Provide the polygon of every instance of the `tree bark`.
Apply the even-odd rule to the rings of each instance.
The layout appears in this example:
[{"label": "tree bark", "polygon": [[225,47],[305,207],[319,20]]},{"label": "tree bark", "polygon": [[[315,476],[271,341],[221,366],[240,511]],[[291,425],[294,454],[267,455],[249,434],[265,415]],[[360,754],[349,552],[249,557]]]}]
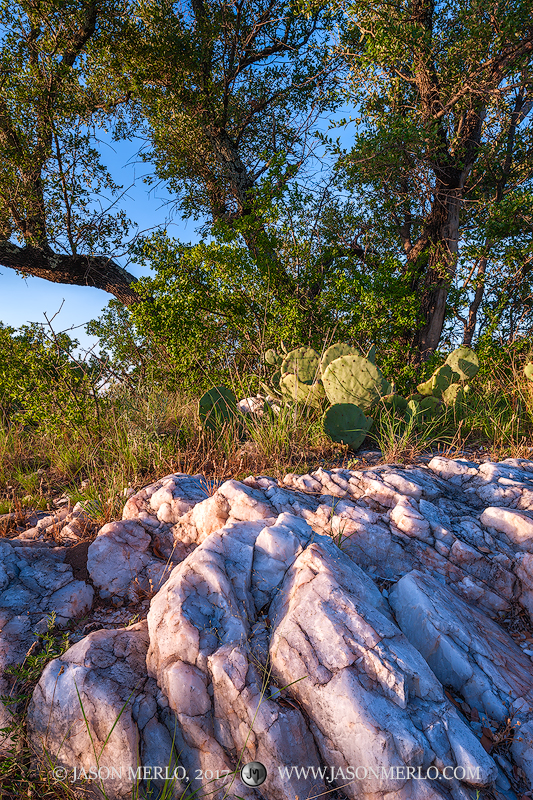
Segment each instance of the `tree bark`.
[{"label": "tree bark", "polygon": [[421,311],[425,324],[413,336],[413,346],[418,360],[425,360],[434,352],[438,345],[444,324],[448,291],[455,274],[458,250],[462,174],[454,168],[449,176],[448,187],[436,192],[435,202],[426,226],[426,234],[420,242],[420,248],[414,247],[408,255],[408,263],[428,263],[423,275],[418,276],[416,266],[413,287],[419,291]]},{"label": "tree bark", "polygon": [[21,247],[3,239],[0,243],[0,265],[16,270],[24,274],[42,278],[51,282],[99,288],[113,295],[125,305],[133,304],[142,299],[130,285],[138,279],[107,256],[74,255],[57,254],[49,250],[29,246]]}]

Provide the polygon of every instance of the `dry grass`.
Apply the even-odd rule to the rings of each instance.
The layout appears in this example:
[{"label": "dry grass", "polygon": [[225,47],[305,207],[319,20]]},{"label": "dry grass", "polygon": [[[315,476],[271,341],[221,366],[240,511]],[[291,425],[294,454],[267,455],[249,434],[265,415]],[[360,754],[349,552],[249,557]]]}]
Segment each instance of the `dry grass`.
[{"label": "dry grass", "polygon": [[[331,442],[322,431],[319,413],[285,407],[277,417],[268,415],[250,420],[245,441],[229,426],[215,437],[202,431],[197,414],[197,398],[149,388],[138,391],[119,387],[100,405],[98,425],[86,421],[83,433],[69,428],[44,431],[18,427],[0,429],[0,535],[8,535],[31,509],[55,509],[54,501],[66,494],[72,503],[81,501],[98,525],[104,524],[120,515],[126,487],[137,489],[171,472],[201,473],[208,479],[241,478],[250,474],[266,474],[281,477],[288,472],[305,472],[321,466],[348,462],[347,448]],[[518,367],[510,374],[495,370],[489,379],[475,387],[463,417],[455,420],[448,415],[421,428],[384,416],[365,444],[381,449],[383,463],[415,463],[423,453],[433,450],[449,457],[461,456],[465,450],[487,454],[495,460],[511,457],[530,457],[532,452],[533,406],[533,383],[526,380]],[[246,387],[236,386],[238,397],[246,394]],[[8,513],[16,513],[16,518],[1,517]]]},{"label": "dry grass", "polygon": [[205,475],[208,480],[221,480],[266,472],[278,478],[288,471],[307,471],[342,456],[346,448],[331,442],[323,433],[318,420],[300,409],[283,409],[279,415],[250,419],[245,442],[235,427],[227,426],[214,436],[203,431],[199,423],[196,399],[169,392],[154,391],[135,394],[122,389],[109,400],[104,414],[101,409],[99,429],[95,426],[92,438],[78,437],[71,431],[36,432],[22,428],[0,429],[0,443],[4,456],[0,472],[0,515],[17,511],[17,518],[0,519],[4,535],[22,521],[29,509],[41,508],[55,511],[59,499],[66,494],[73,505],[80,500],[97,525],[101,525],[120,516],[126,487],[138,489],[166,474],[180,472]]}]

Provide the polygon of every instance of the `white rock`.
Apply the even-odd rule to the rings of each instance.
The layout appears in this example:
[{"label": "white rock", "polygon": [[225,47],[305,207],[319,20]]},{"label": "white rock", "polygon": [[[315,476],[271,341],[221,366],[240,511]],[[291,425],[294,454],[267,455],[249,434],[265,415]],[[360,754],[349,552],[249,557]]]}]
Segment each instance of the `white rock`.
[{"label": "white rock", "polygon": [[431,534],[429,522],[420,514],[414,505],[412,500],[402,497],[390,513],[390,521],[401,531],[409,536],[425,541],[429,542],[433,541]]},{"label": "white rock", "polygon": [[157,591],[172,569],[173,564],[166,564],[149,553],[148,549],[151,543],[151,537],[141,525],[134,520],[124,520],[106,524],[100,531],[97,537],[88,549],[87,569],[93,582],[103,599],[114,597],[125,598],[135,601],[145,593]]},{"label": "white rock", "polygon": [[237,402],[237,407],[241,413],[252,415],[264,416],[264,405],[265,401],[263,397],[258,396],[256,397],[251,397],[245,398]]},{"label": "white rock", "polygon": [[[64,625],[72,619],[89,611],[92,605],[94,589],[82,581],[75,581],[71,566],[63,562],[65,552],[56,553],[45,546],[25,547],[23,542],[0,540],[0,695],[9,696],[13,679],[6,671],[7,667],[20,665],[37,639],[35,631],[42,633],[46,631],[50,615],[55,614],[56,625]],[[10,727],[13,721],[10,709],[0,702],[0,729]],[[7,734],[1,734],[0,739],[0,754],[5,754],[12,742]]]},{"label": "white rock", "polygon": [[[409,640],[420,652],[443,685],[453,687],[469,704],[498,722],[505,722],[509,714],[507,705],[521,699],[518,719],[523,721],[533,714],[533,674],[530,661],[507,633],[475,608],[469,606],[449,589],[430,576],[415,570],[401,579],[391,590],[389,599],[399,625]],[[522,747],[518,763],[530,767],[533,762],[533,750]]]},{"label": "white rock", "polygon": [[392,486],[403,495],[410,497],[418,501],[422,495],[422,488],[415,482],[407,478],[403,475],[392,472],[388,473],[385,473],[383,477],[384,482]]},{"label": "white rock", "polygon": [[[33,747],[42,754],[45,750],[54,763],[71,771],[76,768],[79,775],[82,769],[87,772],[99,765],[104,776],[112,772],[101,784],[110,800],[131,798],[136,782],[134,778],[139,764],[138,745],[152,760],[147,765],[164,767],[172,762],[171,737],[157,717],[155,700],[151,703],[152,713],[140,715],[139,697],[147,699],[158,687],[146,677],[145,660],[148,640],[145,621],[126,629],[94,632],[72,647],[59,659],[55,659],[47,665],[34,692],[28,711],[28,731]],[[153,736],[165,749],[154,752]],[[113,773],[110,769],[118,767],[119,771]]]},{"label": "white rock", "polygon": [[[252,591],[263,596],[275,590],[275,568],[267,582],[253,570],[255,541],[263,535],[257,558],[259,563],[269,548],[279,559],[283,554],[288,558],[297,548],[301,528],[307,536],[312,532],[301,520],[294,520],[295,529],[291,537],[290,518],[283,515],[273,536],[268,538],[262,518],[246,523],[229,523],[221,530],[213,533],[177,568],[152,602],[148,618],[150,641],[147,663],[150,674],[157,678],[187,742],[184,758],[190,772],[212,770],[234,769],[226,753],[245,751],[245,760],[261,760],[270,772],[269,795],[296,799],[298,793],[311,791],[312,782],[305,780],[283,782],[276,776],[278,767],[293,762],[298,752],[307,756],[311,765],[319,763],[314,744],[302,715],[296,709],[289,713],[274,700],[261,702],[261,673],[255,668],[246,644],[250,633],[250,622],[256,614]],[[246,798],[253,794],[237,780],[231,791]],[[218,780],[211,788],[216,798],[223,798],[225,791]],[[243,499],[237,496],[236,486],[227,491],[230,500],[237,497],[238,508],[243,508]],[[248,503],[250,512],[257,517],[259,505]],[[201,783],[193,783],[193,790],[200,788]]]},{"label": "white rock", "polygon": [[450,545],[453,543],[453,539],[452,524],[450,518],[440,509],[434,504],[421,497],[418,505],[420,514],[429,522],[433,536]]},{"label": "white rock", "polygon": [[512,543],[520,548],[529,552],[533,552],[533,519],[520,511],[497,507],[490,507],[485,509],[480,518],[481,523],[486,526],[492,528],[505,534]]},{"label": "white rock", "polygon": [[[435,458],[428,467],[402,468],[380,465],[371,470],[319,469],[309,475],[288,475],[280,482],[264,475],[218,485],[199,476],[169,474],[129,497],[121,521],[105,526],[89,549],[88,570],[99,592],[117,605],[153,595],[146,631],[130,636],[104,630],[83,639],[44,674],[32,707],[36,735],[45,718],[55,731],[63,730],[76,709],[71,688],[79,677],[97,736],[103,735],[124,691],[131,695],[131,713],[114,744],[116,758],[148,764],[173,741],[188,771],[234,769],[239,757],[265,762],[270,776],[259,793],[275,800],[293,800],[326,792],[322,779],[299,776],[282,782],[277,767],[301,762],[343,770],[348,766],[460,765],[480,772],[477,788],[496,782],[498,792],[508,791],[497,767],[480,745],[481,722],[474,737],[442,693],[443,684],[454,687],[486,719],[503,720],[510,704],[527,732],[533,716],[531,659],[489,618],[519,602],[533,616],[533,538],[523,533],[533,521],[524,511],[533,505],[533,463],[518,460],[480,468],[470,462]],[[65,559],[66,549],[16,538],[0,544],[0,668],[22,661],[53,609],[61,622],[91,606],[92,588],[76,581]],[[358,800],[474,800],[466,782],[416,781],[407,776],[346,782],[339,772],[336,783],[350,783],[341,791]],[[531,776],[530,735],[513,743],[513,758]],[[213,796],[219,800],[229,791],[250,800],[259,794],[239,782],[229,788],[220,781]],[[104,624],[118,624],[121,612],[97,612]],[[399,582],[380,592],[368,575]],[[116,784],[113,797],[126,797],[133,787]],[[190,790],[210,791],[212,786],[198,780]],[[386,599],[387,595],[407,638],[398,629]],[[485,496],[499,501],[484,511],[481,506]],[[9,683],[0,676],[0,693],[9,694]],[[82,730],[77,746],[90,751]],[[66,515],[55,525],[72,525]],[[60,696],[51,694],[57,678]],[[82,750],[68,756],[72,765]],[[0,709],[0,728],[7,712]]]},{"label": "white rock", "polygon": [[[294,562],[273,605],[272,614],[275,619],[270,651],[274,673],[283,684],[295,681],[291,691],[312,719],[312,728],[325,762],[338,768],[348,765],[364,765],[375,773],[342,788],[349,798],[390,796],[396,798],[417,797],[417,783],[383,777],[382,770],[401,765],[427,768],[436,758],[436,748],[441,762],[452,764],[465,760],[479,768],[479,786],[490,782],[496,773],[494,762],[483,750],[476,739],[459,719],[445,698],[440,684],[419,654],[392,623],[376,609],[373,599],[360,590],[353,592],[338,573],[335,562],[314,542]],[[438,783],[425,786],[426,797],[442,797]],[[423,731],[431,732],[429,740]]]},{"label": "white rock", "polygon": [[523,725],[515,727],[515,733],[511,747],[511,751],[515,761],[521,766],[525,773],[530,784],[533,785],[533,720],[530,720]]},{"label": "white rock", "polygon": [[531,620],[533,621],[533,554],[529,553],[523,553],[517,558],[516,567],[516,574],[520,582],[520,602],[529,612]]},{"label": "white rock", "polygon": [[428,463],[428,467],[441,477],[447,480],[452,484],[458,485],[462,485],[465,481],[478,474],[478,466],[471,462],[460,460],[454,460],[436,456]]}]

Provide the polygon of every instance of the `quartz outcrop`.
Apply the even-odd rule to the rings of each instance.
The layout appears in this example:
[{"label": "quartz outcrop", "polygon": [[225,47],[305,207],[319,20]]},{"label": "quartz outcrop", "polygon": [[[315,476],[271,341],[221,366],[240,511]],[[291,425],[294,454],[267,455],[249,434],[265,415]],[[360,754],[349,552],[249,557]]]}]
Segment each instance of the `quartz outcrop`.
[{"label": "quartz outcrop", "polygon": [[[93,592],[111,611],[151,597],[147,618],[129,626],[93,631],[48,664],[33,694],[27,721],[32,744],[66,769],[121,766],[103,784],[108,798],[131,798],[137,780],[148,791],[162,792],[169,772],[175,776],[174,797],[188,793],[290,800],[315,797],[333,789],[351,800],[420,800],[488,797],[511,800],[533,795],[533,464],[520,459],[479,463],[435,457],[427,465],[410,467],[384,465],[365,470],[319,469],[308,475],[258,476],[216,484],[198,476],[171,474],[127,498],[122,519],[105,525],[87,551],[88,579],[75,581],[63,547],[48,546],[38,538],[0,541],[0,613],[5,616],[0,645],[5,664],[20,662],[47,613],[54,610],[61,624],[92,607]],[[240,779],[241,766],[259,761],[268,771],[265,782],[255,787]],[[508,619],[522,620],[522,641],[510,635]]]}]

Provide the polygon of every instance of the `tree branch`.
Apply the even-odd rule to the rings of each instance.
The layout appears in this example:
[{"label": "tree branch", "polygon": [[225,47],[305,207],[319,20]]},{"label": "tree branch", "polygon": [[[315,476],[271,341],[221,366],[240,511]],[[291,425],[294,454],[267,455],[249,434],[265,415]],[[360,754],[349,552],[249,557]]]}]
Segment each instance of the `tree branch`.
[{"label": "tree branch", "polygon": [[72,67],[76,59],[89,39],[94,33],[96,29],[97,11],[97,2],[91,2],[86,4],[86,17],[81,27],[75,32],[62,56],[61,63],[67,67]]},{"label": "tree branch", "polygon": [[127,306],[133,304],[141,299],[131,285],[137,278],[114,262],[111,258],[104,256],[58,254],[30,246],[20,247],[4,239],[0,244],[0,265],[16,270],[24,274],[42,278],[51,282],[99,288],[113,295]]},{"label": "tree branch", "polygon": [[[533,52],[533,35],[530,34],[518,47],[510,48],[484,64],[479,65],[471,74],[461,80],[461,88],[442,107],[435,117],[436,121],[445,116],[458,101],[469,92],[476,92],[489,91],[496,88],[503,78],[505,69],[514,63],[522,56]],[[499,89],[502,94],[517,86],[513,85]]]}]

